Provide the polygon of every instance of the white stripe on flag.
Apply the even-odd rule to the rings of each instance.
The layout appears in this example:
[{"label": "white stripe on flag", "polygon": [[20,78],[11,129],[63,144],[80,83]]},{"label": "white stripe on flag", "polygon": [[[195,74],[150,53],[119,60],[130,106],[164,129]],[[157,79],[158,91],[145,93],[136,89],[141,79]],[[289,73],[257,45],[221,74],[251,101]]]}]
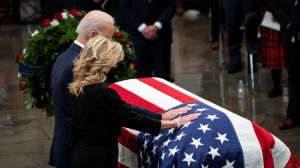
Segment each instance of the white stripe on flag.
[{"label": "white stripe on flag", "polygon": [[289,149],[283,142],[273,135],[272,135],[275,141],[275,144],[272,150],[273,161],[274,163],[274,168],[281,168],[285,167],[289,160],[291,156],[290,150]]},{"label": "white stripe on flag", "polygon": [[116,83],[116,84],[135,94],[142,98],[159,107],[165,110],[167,110],[174,107],[179,105],[182,104],[181,102],[167,95],[140,81],[136,79],[134,79],[130,80],[123,81]]},{"label": "white stripe on flag", "polygon": [[252,123],[248,120],[233,113],[217,105],[198,96],[186,90],[163,79],[159,78],[153,78],[175,89],[204,103],[218,110],[223,112],[228,116],[232,123],[234,128],[235,129],[240,143],[243,150],[244,157],[245,167],[250,167],[254,165],[258,167],[264,167],[263,159],[263,155],[262,151],[257,149],[261,149],[260,144],[257,138],[253,128]]},{"label": "white stripe on flag", "polygon": [[138,162],[137,153],[135,153],[130,150],[121,144],[119,143],[118,142],[119,154],[118,160],[121,164],[130,168],[137,168],[138,166]]}]

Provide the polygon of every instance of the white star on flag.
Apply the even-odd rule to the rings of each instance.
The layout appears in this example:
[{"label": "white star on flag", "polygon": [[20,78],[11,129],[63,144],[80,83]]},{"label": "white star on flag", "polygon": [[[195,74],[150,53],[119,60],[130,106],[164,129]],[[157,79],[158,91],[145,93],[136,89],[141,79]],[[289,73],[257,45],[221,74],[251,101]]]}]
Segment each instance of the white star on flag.
[{"label": "white star on flag", "polygon": [[173,149],[169,149],[170,152],[168,156],[172,155],[175,156],[175,153],[180,150],[176,148],[178,147],[176,145]]},{"label": "white star on flag", "polygon": [[164,142],[162,147],[167,146],[169,146],[167,145],[171,142],[170,137],[168,140]]},{"label": "white star on flag", "polygon": [[209,115],[208,113],[208,117],[205,118],[207,119],[211,119],[209,120],[214,121],[215,119],[219,119],[220,118],[215,116],[217,115]]},{"label": "white star on flag", "polygon": [[187,123],[181,128],[187,127],[194,122],[191,121]]},{"label": "white star on flag", "polygon": [[210,152],[207,153],[210,154],[212,157],[212,161],[215,157],[216,156],[221,156],[218,152],[218,148],[215,148],[215,149],[210,146]]},{"label": "white star on flag", "polygon": [[163,150],[161,157],[162,162],[163,161],[165,157],[165,153],[166,154]]},{"label": "white star on flag", "polygon": [[221,168],[234,168],[233,163],[234,165],[235,161],[229,162],[226,158],[226,165]]},{"label": "white star on flag", "polygon": [[143,159],[143,154],[141,150],[139,150],[140,152],[140,157],[142,161]]},{"label": "white star on flag", "polygon": [[219,133],[218,132],[218,137],[214,139],[220,140],[220,141],[223,145],[224,141],[229,141],[226,137],[227,133],[223,134],[223,135]]},{"label": "white star on flag", "polygon": [[197,150],[198,146],[202,146],[203,144],[200,142],[201,138],[195,139],[192,137],[192,141],[194,142],[190,143],[190,144],[194,145]]},{"label": "white star on flag", "polygon": [[191,157],[193,157],[193,153],[190,154],[190,155],[186,153],[183,154],[185,154],[185,158],[181,161],[186,161],[188,165],[188,168],[190,166],[191,162],[197,162]]},{"label": "white star on flag", "polygon": [[154,157],[156,153],[156,148],[159,146],[155,145],[154,144],[152,151]]},{"label": "white star on flag", "polygon": [[162,135],[161,132],[159,135],[154,138],[153,142],[159,140]]},{"label": "white star on flag", "polygon": [[144,147],[144,150],[146,150],[147,146],[147,144],[149,140],[145,140],[143,147]]},{"label": "white star on flag", "polygon": [[199,111],[202,112],[207,110],[209,109],[204,108],[200,108],[196,110],[194,111],[197,112]]},{"label": "white star on flag", "polygon": [[188,107],[192,107],[198,105],[194,103],[195,104],[187,104]]},{"label": "white star on flag", "polygon": [[148,164],[149,168],[151,164],[151,156],[147,156],[146,164],[147,162]]},{"label": "white star on flag", "polygon": [[179,140],[179,142],[184,135],[187,135],[182,132],[180,135],[177,135],[175,140],[173,141],[175,141]]},{"label": "white star on flag", "polygon": [[208,126],[210,125],[208,124],[204,125],[200,124],[200,128],[198,128],[198,130],[202,130],[205,135],[206,131],[211,130]]},{"label": "white star on flag", "polygon": [[201,168],[208,168],[208,164],[207,166],[204,166],[202,163],[201,166]]},{"label": "white star on flag", "polygon": [[172,134],[173,134],[173,133],[175,129],[173,128],[169,129],[169,130],[167,135]]}]

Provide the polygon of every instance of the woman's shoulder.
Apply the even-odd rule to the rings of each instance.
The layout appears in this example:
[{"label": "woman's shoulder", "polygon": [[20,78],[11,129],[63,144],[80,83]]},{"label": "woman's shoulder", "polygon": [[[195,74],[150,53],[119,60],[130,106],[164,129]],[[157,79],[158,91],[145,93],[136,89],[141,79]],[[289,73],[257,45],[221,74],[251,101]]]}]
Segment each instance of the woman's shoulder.
[{"label": "woman's shoulder", "polygon": [[96,93],[98,95],[115,94],[115,91],[114,90],[109,88],[107,85],[108,84],[102,83],[94,83],[96,84],[91,84],[84,87],[84,93],[90,93],[94,94]]},{"label": "woman's shoulder", "polygon": [[103,91],[107,89],[107,86],[105,84],[101,83],[93,83],[95,84],[91,84],[84,86],[83,90],[85,91],[83,92],[90,92],[99,91]]}]

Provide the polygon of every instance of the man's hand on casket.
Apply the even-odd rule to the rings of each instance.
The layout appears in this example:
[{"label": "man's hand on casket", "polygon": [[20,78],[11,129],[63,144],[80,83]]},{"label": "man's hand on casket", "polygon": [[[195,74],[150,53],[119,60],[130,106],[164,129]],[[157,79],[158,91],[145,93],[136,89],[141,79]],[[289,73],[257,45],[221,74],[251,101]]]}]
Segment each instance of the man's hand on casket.
[{"label": "man's hand on casket", "polygon": [[162,120],[171,120],[179,116],[180,115],[181,115],[189,111],[190,109],[191,111],[191,107],[186,106],[184,107],[183,107],[175,109],[170,110],[162,114]]}]

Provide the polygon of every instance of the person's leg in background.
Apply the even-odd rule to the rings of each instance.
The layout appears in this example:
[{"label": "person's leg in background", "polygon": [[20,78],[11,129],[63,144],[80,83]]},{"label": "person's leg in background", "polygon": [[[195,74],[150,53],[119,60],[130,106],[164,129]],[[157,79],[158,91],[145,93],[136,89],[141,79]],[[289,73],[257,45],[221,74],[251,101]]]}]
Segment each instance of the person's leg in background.
[{"label": "person's leg in background", "polygon": [[300,42],[299,40],[295,43],[291,44],[290,48],[287,51],[286,49],[288,61],[287,59],[288,67],[287,65],[288,73],[288,87],[289,99],[287,111],[287,116],[286,118],[279,126],[280,129],[289,129],[294,127],[300,125],[300,80],[299,76],[300,68],[299,64],[300,60],[299,54],[300,56],[300,48],[299,46]]},{"label": "person's leg in background", "polygon": [[219,47],[219,41],[220,23],[220,11],[221,9],[219,0],[210,0],[211,12],[211,45],[212,50],[217,50]]},{"label": "person's leg in background", "polygon": [[234,73],[239,72],[241,69],[242,71],[241,51],[240,52],[241,44],[242,34],[240,30],[240,23],[241,19],[240,18],[240,14],[238,14],[239,8],[239,0],[223,0],[224,11],[225,17],[225,23],[226,29],[228,36],[227,35],[228,40],[229,56],[229,60],[228,73]]},{"label": "person's leg in background", "polygon": [[136,57],[137,71],[137,77],[151,77],[152,75],[152,70],[153,62],[151,54],[152,50],[151,50],[152,48],[148,46],[135,46],[135,53]]},{"label": "person's leg in background", "polygon": [[154,63],[153,70],[154,68],[154,73],[156,77],[164,78],[166,80],[170,81],[170,69],[171,49],[171,45],[166,45],[162,46],[155,46],[153,50],[152,49],[152,54]]},{"label": "person's leg in background", "polygon": [[281,69],[273,69],[275,70],[271,70],[271,75],[273,83],[273,89],[268,93],[268,97],[273,98],[271,97],[276,97],[282,95],[281,79],[281,75],[282,71]]},{"label": "person's leg in background", "polygon": [[259,23],[260,25],[261,17],[255,12],[251,12],[245,16],[245,22],[246,30],[245,35],[246,33],[247,52],[248,63],[247,68],[248,72],[250,72],[250,65],[251,61],[250,58],[250,54],[252,54],[253,58],[252,63],[254,72],[258,71],[257,70],[257,66],[258,48],[258,36],[257,38]]},{"label": "person's leg in background", "polygon": [[269,98],[280,96],[282,93],[281,81],[281,77],[282,69],[286,68],[286,63],[285,54],[281,43],[280,42],[281,38],[280,37],[280,32],[277,31],[266,27],[260,26],[260,32],[261,36],[260,41],[260,60],[262,64],[262,66],[270,70],[273,84],[273,88],[271,90],[268,94]]}]

